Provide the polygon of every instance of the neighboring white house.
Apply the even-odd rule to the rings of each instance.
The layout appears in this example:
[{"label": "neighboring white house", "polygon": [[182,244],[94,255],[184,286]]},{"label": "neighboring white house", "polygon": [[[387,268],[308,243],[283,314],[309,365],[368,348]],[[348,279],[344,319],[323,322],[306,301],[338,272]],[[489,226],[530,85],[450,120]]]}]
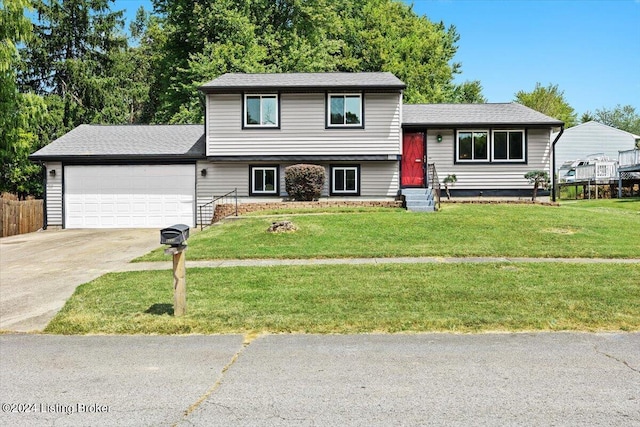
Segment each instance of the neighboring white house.
[{"label": "neighboring white house", "polygon": [[[618,160],[618,152],[628,150],[634,149],[638,140],[640,140],[640,136],[599,123],[595,121],[591,121],[566,129],[556,144],[556,164],[559,168],[567,162],[585,159],[589,156],[597,153],[605,156],[614,161]],[[554,134],[551,139],[555,138]]]},{"label": "neighboring white house", "polygon": [[429,189],[428,164],[434,162],[441,179],[454,173],[459,178],[454,191],[462,194],[509,195],[530,193],[530,184],[523,177],[527,171],[539,169],[549,170],[551,156],[551,132],[564,123],[518,104],[452,104],[402,105],[404,83],[391,73],[317,73],[241,74],[231,73],[208,82],[200,88],[206,98],[205,125],[144,125],[122,126],[81,125],[30,156],[32,160],[42,162],[46,168],[46,225],[72,228],[165,227],[178,222],[193,226],[198,220],[199,207],[235,189],[242,202],[287,200],[283,169],[295,163],[312,163],[326,167],[327,181],[321,197],[342,200],[348,198],[393,200],[406,189]]}]

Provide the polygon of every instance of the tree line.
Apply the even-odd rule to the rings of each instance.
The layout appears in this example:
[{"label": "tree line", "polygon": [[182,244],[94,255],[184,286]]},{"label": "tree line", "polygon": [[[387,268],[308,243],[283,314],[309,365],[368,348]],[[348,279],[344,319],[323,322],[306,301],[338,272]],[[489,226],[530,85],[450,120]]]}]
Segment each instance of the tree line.
[{"label": "tree line", "polygon": [[[42,193],[42,167],[28,161],[27,156],[80,124],[203,123],[203,99],[196,87],[222,74],[230,72],[273,72],[390,71],[406,83],[405,103],[472,103],[485,102],[480,81],[453,82],[461,72],[461,64],[454,60],[460,38],[455,26],[432,21],[414,12],[411,6],[397,0],[153,0],[153,11],[138,9],[135,20],[125,29],[124,11],[113,9],[113,0],[0,0],[0,189],[21,195]],[[558,111],[541,111],[571,124],[575,123],[575,114],[557,87],[534,89],[534,101],[549,94],[561,103],[536,103],[519,92],[515,100],[538,109],[543,105],[565,105]],[[638,115],[632,110],[633,125],[640,127]],[[603,109],[608,117],[617,115]],[[599,109],[593,116],[598,119]]]}]

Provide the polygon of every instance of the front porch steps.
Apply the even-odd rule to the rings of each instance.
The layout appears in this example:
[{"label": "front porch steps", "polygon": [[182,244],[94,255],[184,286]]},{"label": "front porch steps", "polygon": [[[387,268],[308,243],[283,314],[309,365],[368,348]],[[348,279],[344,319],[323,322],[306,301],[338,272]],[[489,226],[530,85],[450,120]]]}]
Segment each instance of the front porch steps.
[{"label": "front porch steps", "polygon": [[401,190],[402,197],[404,196],[406,210],[420,212],[432,212],[436,210],[436,202],[431,188],[405,188]]}]

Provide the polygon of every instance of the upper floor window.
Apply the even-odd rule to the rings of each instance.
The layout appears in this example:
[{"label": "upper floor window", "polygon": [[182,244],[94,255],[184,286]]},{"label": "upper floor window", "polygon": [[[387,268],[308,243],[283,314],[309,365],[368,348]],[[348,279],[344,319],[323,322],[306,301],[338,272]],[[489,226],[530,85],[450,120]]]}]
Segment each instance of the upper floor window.
[{"label": "upper floor window", "polygon": [[524,131],[520,130],[501,130],[493,132],[493,161],[525,161],[525,144]]},{"label": "upper floor window", "polygon": [[457,161],[488,161],[488,131],[463,131],[458,132],[457,143]]},{"label": "upper floor window", "polygon": [[362,94],[329,94],[327,98],[327,123],[328,127],[363,127],[363,121]]},{"label": "upper floor window", "polygon": [[264,95],[256,94],[252,94],[244,96],[244,107],[245,115],[243,123],[245,127],[279,127],[278,102],[278,94],[272,94]]}]

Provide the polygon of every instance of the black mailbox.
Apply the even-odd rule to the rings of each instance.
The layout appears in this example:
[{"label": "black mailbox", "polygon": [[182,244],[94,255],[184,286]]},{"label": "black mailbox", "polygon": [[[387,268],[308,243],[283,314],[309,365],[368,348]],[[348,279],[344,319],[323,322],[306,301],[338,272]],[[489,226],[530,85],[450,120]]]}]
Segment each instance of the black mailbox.
[{"label": "black mailbox", "polygon": [[164,244],[174,246],[182,246],[186,245],[186,241],[189,237],[189,233],[190,227],[184,224],[177,224],[170,227],[165,228],[160,231],[161,237],[160,244]]}]

